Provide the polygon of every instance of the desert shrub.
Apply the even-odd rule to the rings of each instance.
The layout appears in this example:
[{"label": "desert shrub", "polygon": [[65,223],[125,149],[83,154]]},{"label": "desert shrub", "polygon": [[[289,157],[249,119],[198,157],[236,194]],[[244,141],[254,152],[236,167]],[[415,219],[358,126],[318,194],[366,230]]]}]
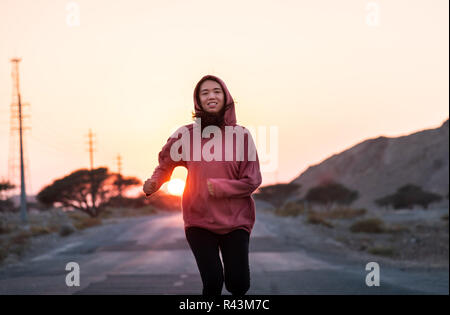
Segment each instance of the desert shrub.
[{"label": "desert shrub", "polygon": [[126,217],[135,217],[152,215],[158,213],[158,210],[153,206],[149,205],[137,208],[111,207],[109,207],[99,216],[103,219],[119,218]]},{"label": "desert shrub", "polygon": [[11,233],[14,229],[14,227],[13,225],[3,221],[0,221],[0,235],[3,234],[7,234]]},{"label": "desert shrub", "polygon": [[75,211],[70,211],[72,212],[68,212],[68,216],[72,221],[73,225],[77,230],[81,230],[98,225],[102,225],[102,221],[101,218],[97,217],[91,217],[81,212]]},{"label": "desert shrub", "polygon": [[369,218],[367,219],[361,220],[356,222],[351,225],[350,230],[351,232],[356,233],[382,233],[385,231],[384,227],[384,223],[381,219],[375,218]]},{"label": "desert shrub", "polygon": [[147,197],[140,195],[142,196],[132,197],[126,197],[116,196],[111,198],[105,205],[108,208],[138,208],[146,206],[148,203]]},{"label": "desert shrub", "polygon": [[376,247],[372,247],[368,249],[368,252],[371,254],[380,256],[393,257],[395,256],[395,251],[394,249],[390,247],[385,247],[380,246]]},{"label": "desert shrub", "polygon": [[293,195],[300,189],[301,185],[294,183],[284,183],[282,184],[277,184],[260,187],[257,193],[253,194],[254,198],[266,201],[270,203],[276,207],[281,207],[288,198]]},{"label": "desert shrub", "polygon": [[10,199],[2,200],[0,198],[0,212],[12,212],[16,210],[16,207],[15,209],[14,204]]},{"label": "desert shrub", "polygon": [[276,209],[274,213],[277,215],[282,216],[293,216],[295,217],[305,212],[305,207],[303,204],[295,202],[288,202],[288,203]]},{"label": "desert shrub", "polygon": [[73,226],[69,224],[65,224],[61,226],[59,230],[59,235],[63,237],[67,236],[73,233],[75,230]]},{"label": "desert shrub", "polygon": [[83,230],[84,229],[102,224],[102,220],[101,219],[97,217],[98,218],[87,218],[83,220],[80,220],[75,223],[74,222],[74,227],[79,230]]},{"label": "desert shrub", "polygon": [[422,206],[423,208],[427,209],[430,204],[442,200],[442,196],[434,193],[425,191],[420,187],[416,185],[411,184],[407,184],[399,188],[394,194],[383,197],[375,200],[376,205],[384,207],[391,206],[395,209],[399,209],[404,208],[412,209],[416,205]]},{"label": "desert shrub", "polygon": [[30,232],[32,236],[36,236],[40,235],[49,234],[56,231],[57,230],[55,227],[49,226],[31,226],[30,228]]},{"label": "desert shrub", "polygon": [[319,204],[324,206],[328,209],[330,209],[335,205],[349,205],[355,201],[359,195],[358,191],[349,189],[343,185],[337,182],[329,181],[330,182],[325,182],[308,190],[308,191],[304,199],[309,202]]},{"label": "desert shrub", "polygon": [[323,218],[321,213],[310,211],[308,214],[307,221],[308,223],[317,225],[321,225],[325,226],[329,228],[333,228],[334,226],[324,218]]},{"label": "desert shrub", "polygon": [[9,182],[10,181],[1,180],[0,183],[0,212],[5,211],[14,211],[15,209],[14,204],[11,199],[7,198],[6,196],[6,192],[15,188],[16,186]]}]

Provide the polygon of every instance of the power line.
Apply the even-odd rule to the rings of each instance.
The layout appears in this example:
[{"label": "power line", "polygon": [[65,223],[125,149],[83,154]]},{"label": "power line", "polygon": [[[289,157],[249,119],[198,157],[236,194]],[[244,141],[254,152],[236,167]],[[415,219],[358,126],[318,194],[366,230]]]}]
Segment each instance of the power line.
[{"label": "power line", "polygon": [[64,155],[67,157],[67,156],[71,156],[75,153],[72,152],[69,152],[59,146],[60,145],[51,144],[42,140],[42,139],[37,137],[32,134],[30,134],[31,139],[42,145],[46,146],[46,147],[51,149],[54,151]]}]

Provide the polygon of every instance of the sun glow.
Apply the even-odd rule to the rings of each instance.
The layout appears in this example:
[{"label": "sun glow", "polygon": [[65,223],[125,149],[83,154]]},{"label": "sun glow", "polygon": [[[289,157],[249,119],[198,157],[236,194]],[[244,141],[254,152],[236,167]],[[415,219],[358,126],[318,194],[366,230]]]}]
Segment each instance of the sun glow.
[{"label": "sun glow", "polygon": [[167,187],[170,194],[178,196],[181,196],[183,193],[185,185],[185,183],[183,180],[176,178],[178,179],[174,179],[170,180]]}]

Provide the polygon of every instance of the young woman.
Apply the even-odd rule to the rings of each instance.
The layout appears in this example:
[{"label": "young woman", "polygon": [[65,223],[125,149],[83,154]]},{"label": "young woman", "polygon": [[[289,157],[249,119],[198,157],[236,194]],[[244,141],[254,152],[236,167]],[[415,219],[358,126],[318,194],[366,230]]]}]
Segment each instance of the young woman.
[{"label": "young woman", "polygon": [[[259,161],[252,137],[247,129],[236,124],[235,105],[233,99],[224,82],[216,76],[206,75],[197,84],[194,90],[194,123],[179,128],[169,139],[159,154],[159,163],[151,177],[145,183],[143,189],[148,196],[157,191],[163,183],[170,179],[173,169],[177,166],[187,167],[188,173],[185,189],[182,198],[182,206],[185,234],[198,266],[203,285],[202,295],[221,295],[224,281],[226,289],[234,296],[244,296],[250,286],[249,253],[249,239],[255,220],[255,204],[251,195],[261,184],[261,177]],[[237,138],[243,135],[243,146],[239,147]],[[189,147],[179,145],[182,139]],[[182,159],[175,156],[185,149],[181,153]],[[223,265],[219,255],[219,249],[222,255]],[[226,142],[231,138],[232,145]],[[213,145],[207,142],[214,140]]]}]

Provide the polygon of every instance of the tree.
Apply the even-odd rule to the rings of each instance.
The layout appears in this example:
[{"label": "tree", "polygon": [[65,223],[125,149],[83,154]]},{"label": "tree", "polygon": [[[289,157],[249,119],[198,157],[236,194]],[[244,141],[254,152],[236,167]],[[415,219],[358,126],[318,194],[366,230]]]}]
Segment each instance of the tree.
[{"label": "tree", "polygon": [[294,183],[288,183],[284,184],[278,184],[265,186],[259,188],[259,192],[253,196],[257,198],[271,203],[277,207],[281,206],[286,200],[289,197],[299,189],[301,185]]},{"label": "tree", "polygon": [[[104,209],[105,204],[113,197],[118,196],[117,184],[118,174],[108,173],[108,169],[103,167],[92,170],[82,169],[75,171],[65,177],[56,180],[51,184],[47,186],[38,193],[37,198],[40,202],[48,206],[53,206],[56,202],[65,207],[77,209],[86,213],[92,217],[98,216]],[[121,179],[123,189],[127,189],[141,184],[140,180],[133,177]]]},{"label": "tree", "polygon": [[412,184],[407,184],[397,189],[396,193],[374,200],[378,206],[386,207],[390,205],[395,209],[406,208],[411,209],[415,205],[419,205],[426,209],[428,208],[429,204],[442,200],[442,196],[434,193],[425,191],[419,186]]},{"label": "tree", "polygon": [[0,199],[4,200],[6,199],[5,194],[6,191],[16,188],[14,187],[17,187],[8,181],[3,181],[1,182],[0,183]]},{"label": "tree", "polygon": [[12,184],[8,181],[3,181],[1,182],[0,183],[0,211],[13,211],[14,209],[14,204],[10,199],[6,198],[6,194],[5,193],[9,190],[14,189],[16,186]]},{"label": "tree", "polygon": [[308,191],[304,199],[312,203],[317,203],[325,206],[328,211],[334,204],[345,205],[349,205],[357,199],[359,195],[358,191],[351,190],[347,188],[342,184],[331,181],[319,185],[312,188]]}]

